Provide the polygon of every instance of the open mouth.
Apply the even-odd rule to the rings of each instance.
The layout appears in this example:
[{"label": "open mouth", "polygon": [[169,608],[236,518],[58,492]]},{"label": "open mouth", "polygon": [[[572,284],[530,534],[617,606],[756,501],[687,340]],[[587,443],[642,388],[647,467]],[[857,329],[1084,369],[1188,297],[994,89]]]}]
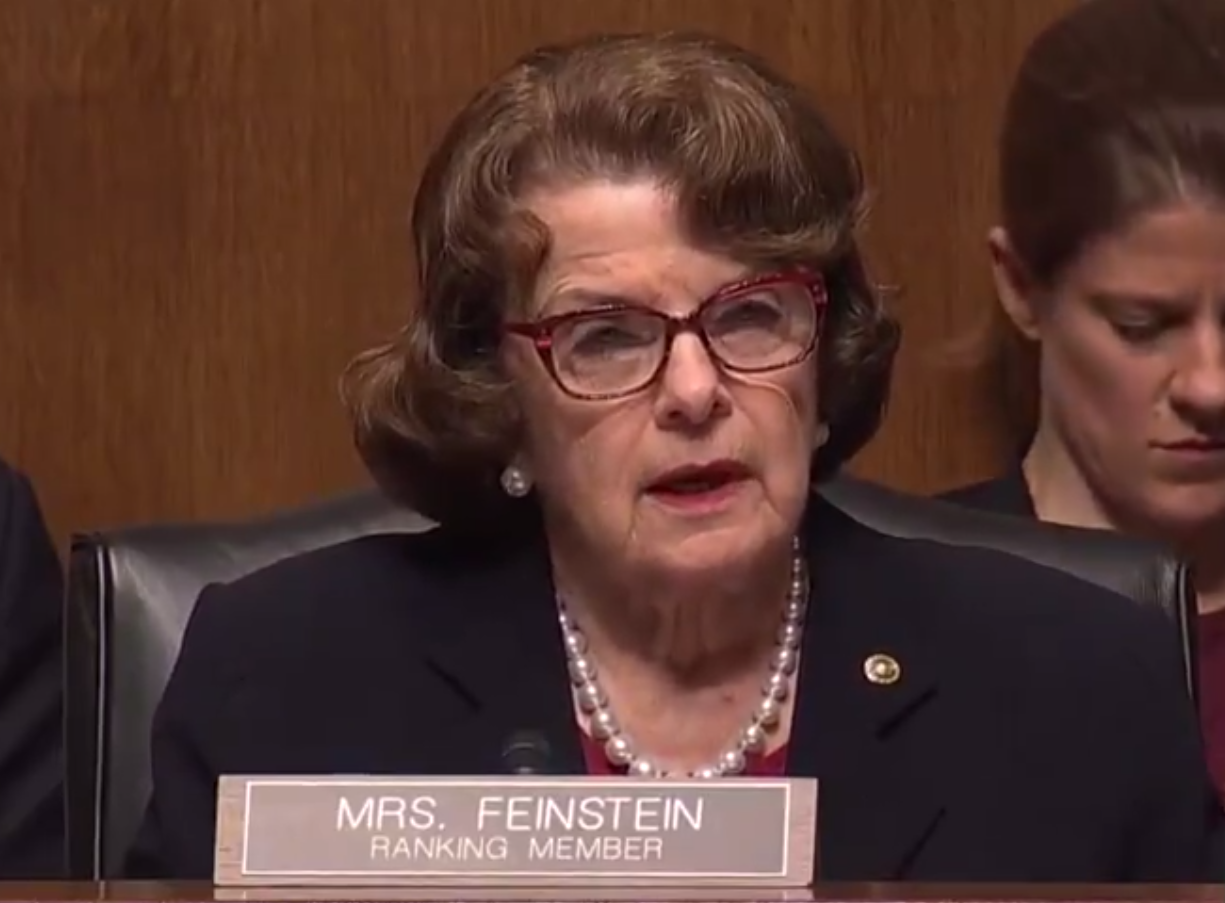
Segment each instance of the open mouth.
[{"label": "open mouth", "polygon": [[748,468],[738,462],[730,461],[720,461],[707,464],[682,466],[669,471],[648,485],[647,493],[658,500],[675,505],[688,507],[715,504],[731,496],[751,476]]}]

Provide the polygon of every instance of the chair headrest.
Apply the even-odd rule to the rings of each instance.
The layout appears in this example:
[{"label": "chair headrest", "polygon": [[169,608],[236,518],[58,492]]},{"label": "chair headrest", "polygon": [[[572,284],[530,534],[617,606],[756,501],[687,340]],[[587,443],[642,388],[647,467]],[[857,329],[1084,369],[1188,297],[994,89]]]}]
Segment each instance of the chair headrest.
[{"label": "chair headrest", "polygon": [[199,590],[211,582],[227,582],[283,558],[373,532],[420,532],[433,526],[432,522],[407,508],[398,506],[374,490],[356,492],[261,518],[230,522],[158,524],[75,536],[73,548],[104,547],[111,567],[109,584],[121,593],[129,577],[138,581],[144,597],[183,599],[188,614]]},{"label": "chair headrest", "polygon": [[215,579],[224,581],[243,574],[256,566],[325,545],[373,532],[417,532],[430,528],[433,522],[406,508],[398,506],[376,491],[366,489],[259,518],[221,522],[155,524],[81,535],[74,539],[81,544],[103,544],[114,553],[156,560],[161,566],[181,566],[211,571],[216,567]]}]

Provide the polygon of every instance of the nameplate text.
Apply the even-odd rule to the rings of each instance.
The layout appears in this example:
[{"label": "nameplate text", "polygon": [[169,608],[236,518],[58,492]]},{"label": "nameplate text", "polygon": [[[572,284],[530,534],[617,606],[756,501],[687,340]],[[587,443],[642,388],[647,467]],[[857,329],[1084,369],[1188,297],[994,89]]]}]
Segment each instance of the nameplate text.
[{"label": "nameplate text", "polygon": [[232,777],[220,779],[215,882],[224,886],[580,886],[805,887],[813,883],[816,840],[816,781],[799,779],[649,780],[600,777],[400,778],[380,777]]}]

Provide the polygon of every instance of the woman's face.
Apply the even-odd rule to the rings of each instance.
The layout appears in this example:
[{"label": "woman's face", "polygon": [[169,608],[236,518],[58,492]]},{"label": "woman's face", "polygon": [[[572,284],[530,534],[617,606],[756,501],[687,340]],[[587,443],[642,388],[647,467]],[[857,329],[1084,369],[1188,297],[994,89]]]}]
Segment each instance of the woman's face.
[{"label": "woman's face", "polygon": [[[539,492],[554,542],[569,543],[600,560],[675,576],[687,571],[714,573],[791,541],[809,495],[809,466],[819,432],[815,354],[782,369],[749,377],[731,374],[719,369],[696,334],[684,331],[672,341],[669,358],[657,378],[640,391],[614,400],[580,400],[564,392],[547,370],[531,339],[516,335],[505,342],[504,360],[520,396],[527,430],[521,460]],[[739,263],[694,246],[680,230],[672,197],[648,181],[600,182],[538,192],[527,199],[527,206],[548,228],[553,242],[524,319],[531,321],[611,303],[637,306],[679,316],[690,313],[722,289],[752,275]],[[585,348],[606,349],[610,360],[623,353],[625,337],[588,333]],[[691,480],[668,475],[692,467]]]},{"label": "woman's face", "polygon": [[1041,383],[1045,424],[1063,441],[1097,497],[1129,518],[1191,539],[1197,530],[1225,519],[1225,209],[1182,204],[1154,211],[1088,246],[1048,297],[1021,299],[1020,322],[1041,344]]}]

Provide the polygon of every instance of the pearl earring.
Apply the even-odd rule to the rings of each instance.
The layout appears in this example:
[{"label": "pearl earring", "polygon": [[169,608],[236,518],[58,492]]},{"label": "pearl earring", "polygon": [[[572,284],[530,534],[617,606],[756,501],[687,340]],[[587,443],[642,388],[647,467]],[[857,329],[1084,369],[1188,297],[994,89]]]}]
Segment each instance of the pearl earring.
[{"label": "pearl earring", "polygon": [[523,469],[515,465],[509,465],[502,472],[500,481],[504,491],[512,498],[521,498],[527,495],[532,487],[531,479]]},{"label": "pearl earring", "polygon": [[815,432],[815,448],[822,448],[828,442],[830,433],[828,425],[824,423],[819,423]]}]

